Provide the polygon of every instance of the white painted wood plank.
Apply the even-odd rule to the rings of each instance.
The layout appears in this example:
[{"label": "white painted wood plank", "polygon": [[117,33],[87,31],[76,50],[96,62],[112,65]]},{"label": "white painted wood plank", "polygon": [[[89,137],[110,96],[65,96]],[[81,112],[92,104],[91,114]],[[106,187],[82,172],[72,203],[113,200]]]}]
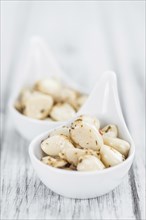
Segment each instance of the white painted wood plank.
[{"label": "white painted wood plank", "polygon": [[[4,142],[2,150],[2,191],[3,195],[2,206],[2,219],[138,219],[143,211],[143,198],[141,195],[143,192],[143,185],[140,180],[141,180],[144,174],[144,166],[137,157],[135,161],[134,170],[130,175],[125,178],[119,187],[118,187],[112,192],[104,196],[102,196],[96,199],[86,200],[76,200],[64,198],[54,193],[45,187],[39,180],[35,174],[30,163],[27,150],[28,146],[28,142],[24,141],[14,130],[10,124],[10,120],[8,116],[6,126],[8,127],[4,137]],[[136,193],[132,191],[136,189]],[[124,211],[128,208],[128,211]],[[132,182],[136,181],[136,183]]]}]

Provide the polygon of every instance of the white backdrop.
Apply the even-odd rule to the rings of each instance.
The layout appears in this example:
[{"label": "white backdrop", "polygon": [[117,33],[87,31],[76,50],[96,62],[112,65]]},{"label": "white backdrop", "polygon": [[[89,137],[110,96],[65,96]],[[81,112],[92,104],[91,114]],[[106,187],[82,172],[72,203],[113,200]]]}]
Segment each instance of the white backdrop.
[{"label": "white backdrop", "polygon": [[2,21],[1,34],[2,38],[1,41],[2,51],[1,49],[2,64],[3,94],[5,94],[5,84],[8,80],[10,85],[9,89],[13,90],[17,80],[14,76],[19,59],[31,36],[38,35],[44,37],[53,51],[61,66],[67,74],[75,80],[91,89],[95,81],[102,72],[109,69],[115,71],[117,75],[122,108],[127,122],[137,145],[141,148],[144,146],[144,69],[145,61],[144,53],[145,43],[144,32],[145,28],[144,11],[144,1],[1,1],[1,16]]}]

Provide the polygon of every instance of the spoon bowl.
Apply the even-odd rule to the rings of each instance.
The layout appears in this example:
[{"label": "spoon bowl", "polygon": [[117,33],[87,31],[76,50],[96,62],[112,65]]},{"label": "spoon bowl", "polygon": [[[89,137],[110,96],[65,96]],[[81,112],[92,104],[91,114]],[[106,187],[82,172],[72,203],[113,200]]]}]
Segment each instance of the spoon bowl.
[{"label": "spoon bowl", "polygon": [[[94,88],[89,97],[84,105],[77,114],[78,115],[85,114],[95,116],[99,119],[101,123],[101,127],[107,124],[116,124],[119,129],[119,137],[129,142],[131,146],[128,157],[124,162],[115,166],[99,171],[83,172],[71,171],[55,168],[48,165],[44,164],[40,161],[42,157],[42,152],[40,147],[41,141],[47,138],[49,134],[53,129],[47,131],[34,139],[30,144],[29,149],[29,153],[32,164],[38,176],[43,183],[49,188],[55,192],[66,197],[72,198],[83,199],[93,198],[99,196],[103,195],[109,192],[113,189],[120,184],[124,177],[128,172],[132,164],[135,152],[135,147],[124,120],[122,113],[118,96],[117,89],[116,75],[113,72],[109,71],[104,73],[99,81]],[[64,125],[69,125],[73,120],[73,118],[70,122],[64,123]]]},{"label": "spoon bowl", "polygon": [[41,38],[36,36],[37,37],[33,37],[30,41],[30,45],[26,54],[25,64],[22,62],[23,65],[17,70],[18,72],[17,76],[21,78],[16,80],[20,83],[16,83],[16,87],[14,92],[9,102],[9,107],[13,122],[16,129],[22,136],[28,140],[31,140],[36,136],[45,131],[50,129],[64,124],[66,122],[62,121],[51,121],[53,122],[42,120],[38,120],[31,118],[28,117],[22,114],[15,109],[14,105],[22,88],[29,86],[31,87],[34,83],[36,81],[43,78],[55,77],[62,81],[63,84],[84,94],[87,94],[87,91],[81,86],[74,82],[66,75],[64,73],[61,69],[51,51],[47,44]]},{"label": "spoon bowl", "polygon": [[[59,126],[62,125],[68,121],[56,121],[39,120],[28,117],[20,113],[14,106],[15,103],[17,99],[17,96],[16,96],[12,98],[9,103],[9,107],[12,118],[15,125],[16,130],[25,138],[28,140],[31,140],[38,135],[43,132],[45,132],[45,131]],[[65,82],[67,81],[68,83],[67,85],[71,87],[70,88],[76,89],[78,91],[82,93],[86,94],[88,93],[83,92],[83,89],[74,83],[74,86],[72,86],[72,84],[69,85],[69,81],[65,80],[63,81]],[[76,112],[75,116],[77,114]],[[69,121],[71,120],[67,120]]]}]

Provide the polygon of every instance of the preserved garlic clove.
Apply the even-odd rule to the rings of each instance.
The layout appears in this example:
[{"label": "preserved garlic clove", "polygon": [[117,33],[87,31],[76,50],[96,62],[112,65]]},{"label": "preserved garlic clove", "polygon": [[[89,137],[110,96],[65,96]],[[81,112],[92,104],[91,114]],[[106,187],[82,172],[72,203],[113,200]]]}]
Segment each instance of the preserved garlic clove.
[{"label": "preserved garlic clove", "polygon": [[33,90],[29,88],[25,88],[23,89],[22,89],[20,93],[19,100],[22,106],[23,107],[24,107],[29,99],[33,94],[35,92],[31,91]]},{"label": "preserved garlic clove", "polygon": [[67,163],[66,161],[60,158],[54,158],[50,156],[46,156],[42,158],[42,162],[46,164],[56,168],[60,168],[64,167]]},{"label": "preserved garlic clove", "polygon": [[116,150],[106,145],[103,145],[100,150],[101,160],[107,168],[108,167],[114,166],[124,161],[125,157],[120,153]]},{"label": "preserved garlic clove", "polygon": [[65,148],[74,148],[73,144],[72,144],[66,136],[62,135],[57,135],[50,137],[41,142],[41,148],[43,151],[44,152],[48,155],[53,156],[58,156],[62,149],[63,150]]},{"label": "preserved garlic clove", "polygon": [[17,110],[20,112],[24,111],[23,110],[23,107],[20,101],[18,100],[17,100],[14,105],[14,106],[16,109]]},{"label": "preserved garlic clove", "polygon": [[69,132],[70,128],[66,126],[65,126],[58,128],[49,133],[50,137],[56,135],[63,135],[69,137],[70,137],[70,133]]},{"label": "preserved garlic clove", "polygon": [[61,158],[67,160],[67,161],[75,166],[77,166],[78,162],[80,157],[83,156],[88,155],[96,157],[99,159],[100,157],[99,152],[94,151],[90,149],[86,149],[72,148],[67,148],[63,149],[59,155]]},{"label": "preserved garlic clove", "polygon": [[70,133],[71,138],[75,143],[83,148],[91,149],[97,151],[100,149],[103,144],[103,140],[102,137],[98,131],[95,127],[96,126],[90,125],[91,124],[85,122],[82,120],[77,119],[77,120],[72,123]]},{"label": "preserved garlic clove", "polygon": [[85,151],[81,149],[75,148],[64,148],[59,155],[60,157],[60,158],[64,159],[69,162],[69,163],[74,165],[75,167],[78,163],[79,156],[80,157],[85,154]]},{"label": "preserved garlic clove", "polygon": [[101,170],[105,168],[104,164],[100,161],[97,157],[89,155],[85,155],[87,156],[83,156],[79,158],[79,162],[77,166],[77,170],[80,171],[90,171]]},{"label": "preserved garlic clove", "polygon": [[25,102],[25,107],[23,112],[25,116],[31,117],[37,119],[44,119],[49,114],[51,109],[53,105],[53,101],[52,97],[44,94],[38,93],[33,93],[28,99],[26,103]]},{"label": "preserved garlic clove", "polygon": [[92,117],[87,115],[82,115],[78,117],[76,121],[81,119],[82,120],[87,123],[92,125],[96,127],[97,131],[100,127],[100,122],[99,121],[96,117]]},{"label": "preserved garlic clove", "polygon": [[100,130],[100,133],[105,137],[114,137],[112,138],[117,137],[118,133],[118,130],[116,125],[114,125],[110,124],[106,126]]},{"label": "preserved garlic clove", "polygon": [[104,144],[110,146],[118,151],[126,157],[127,157],[129,152],[130,146],[130,144],[124,140],[117,138],[107,137],[103,137]]},{"label": "preserved garlic clove", "polygon": [[67,120],[71,118],[75,115],[75,111],[72,106],[66,103],[61,104],[60,102],[59,104],[57,104],[53,107],[51,112],[50,115],[54,120],[59,121],[63,121]]},{"label": "preserved garlic clove", "polygon": [[37,90],[43,93],[50,95],[54,98],[55,102],[58,98],[58,94],[60,94],[62,88],[61,84],[58,80],[51,78],[47,79],[44,79],[40,80],[37,82],[36,83],[34,87]]},{"label": "preserved garlic clove", "polygon": [[73,106],[74,107],[76,103],[77,96],[77,92],[75,90],[68,88],[63,88],[60,93],[58,98],[58,102],[66,102]]},{"label": "preserved garlic clove", "polygon": [[91,155],[97,157],[98,159],[102,158],[100,156],[100,151],[90,150],[92,149],[86,149],[85,151],[85,155]]}]

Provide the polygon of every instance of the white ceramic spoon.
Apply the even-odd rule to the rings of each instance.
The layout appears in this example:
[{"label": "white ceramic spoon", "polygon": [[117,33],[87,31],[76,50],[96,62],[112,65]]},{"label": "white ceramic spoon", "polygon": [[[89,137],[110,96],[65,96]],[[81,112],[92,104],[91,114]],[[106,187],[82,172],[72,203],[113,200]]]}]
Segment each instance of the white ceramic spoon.
[{"label": "white ceramic spoon", "polygon": [[119,135],[127,139],[127,138],[132,140],[130,136],[126,125],[124,119],[122,112],[118,95],[117,83],[116,74],[112,71],[107,71],[102,74],[102,76],[96,84],[92,91],[91,92],[86,102],[81,108],[78,112],[77,115],[87,114],[95,116],[101,121],[101,126],[103,126],[107,124],[115,124],[118,126],[120,133]]},{"label": "white ceramic spoon", "polygon": [[[78,114],[84,114],[93,115],[97,117],[100,121],[102,126],[109,123],[113,123],[117,125],[119,129],[119,136],[130,143],[131,146],[129,154],[127,159],[119,165],[105,169],[100,171],[84,172],[70,171],[58,169],[47,165],[42,163],[40,160],[42,156],[42,152],[40,147],[41,141],[47,138],[49,134],[52,130],[44,133],[34,139],[30,144],[29,149],[29,153],[32,164],[38,176],[43,183],[52,190],[57,193],[66,197],[84,199],[96,197],[107,193],[119,185],[123,178],[128,172],[130,168],[133,161],[135,151],[135,147],[132,139],[126,126],[122,113],[120,106],[117,90],[116,75],[112,72],[105,72],[91,93],[86,103],[82,108]],[[66,123],[67,125],[71,123]]]},{"label": "white ceramic spoon", "polygon": [[17,111],[14,107],[14,104],[22,88],[33,85],[36,80],[43,78],[48,78],[52,76],[55,77],[59,77],[65,85],[66,85],[82,93],[87,93],[87,91],[82,87],[78,85],[74,82],[68,77],[64,73],[61,69],[48,46],[40,37],[33,37],[30,42],[30,47],[27,52],[26,55],[26,60],[20,68],[20,70],[18,67],[18,72],[16,75],[19,77],[18,82],[15,86],[14,91],[11,97],[9,102],[10,110],[14,124],[19,133],[24,137],[29,140],[30,140],[41,133],[47,130],[63,124],[65,122],[52,122],[43,120],[39,120],[33,119],[23,115]]}]

